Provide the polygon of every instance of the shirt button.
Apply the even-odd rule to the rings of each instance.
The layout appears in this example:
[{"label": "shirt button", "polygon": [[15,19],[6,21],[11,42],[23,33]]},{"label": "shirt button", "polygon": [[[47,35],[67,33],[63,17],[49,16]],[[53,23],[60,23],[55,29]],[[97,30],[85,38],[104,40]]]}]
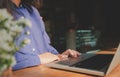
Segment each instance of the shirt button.
[{"label": "shirt button", "polygon": [[28,35],[30,35],[30,32],[28,31],[25,33]]},{"label": "shirt button", "polygon": [[22,16],[19,18],[23,19],[26,17]]},{"label": "shirt button", "polygon": [[35,48],[33,48],[32,51],[35,51]]}]

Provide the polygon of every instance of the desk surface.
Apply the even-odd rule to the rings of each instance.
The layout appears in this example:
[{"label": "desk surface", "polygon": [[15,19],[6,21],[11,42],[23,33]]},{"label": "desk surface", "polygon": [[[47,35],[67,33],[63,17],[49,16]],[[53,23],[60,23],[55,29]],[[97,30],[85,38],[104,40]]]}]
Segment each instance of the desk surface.
[{"label": "desk surface", "polygon": [[[43,65],[39,65],[39,66],[32,67],[23,69],[22,70],[14,71],[13,73],[13,77],[96,77],[94,76],[88,75],[80,73],[78,73],[67,71],[54,69],[47,67]],[[119,74],[120,70],[120,64],[107,76],[104,77],[120,77],[120,72]],[[97,54],[101,54],[102,53],[103,54],[109,53],[107,52],[108,51],[104,51]],[[114,52],[108,52],[110,53],[108,54],[114,54]]]},{"label": "desk surface", "polygon": [[[14,71],[13,73],[13,77],[96,77],[94,76],[89,75],[78,73],[72,72],[60,70],[50,68],[46,67],[43,65],[39,65],[39,66],[28,68],[17,71]],[[119,74],[120,70],[120,65],[119,65],[107,76],[104,77],[120,77],[120,72]]]}]

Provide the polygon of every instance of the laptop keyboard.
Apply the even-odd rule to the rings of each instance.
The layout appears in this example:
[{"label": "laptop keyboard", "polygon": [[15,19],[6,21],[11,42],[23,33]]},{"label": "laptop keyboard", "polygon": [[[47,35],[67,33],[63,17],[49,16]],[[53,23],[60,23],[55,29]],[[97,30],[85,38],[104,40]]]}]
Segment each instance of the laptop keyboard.
[{"label": "laptop keyboard", "polygon": [[[88,54],[90,55],[86,54],[83,54],[78,57],[76,58],[70,58],[63,60],[62,60],[56,63],[61,64],[71,66],[86,59],[95,55],[96,54]],[[87,55],[89,56],[86,56]]]},{"label": "laptop keyboard", "polygon": [[98,54],[100,55],[96,55],[90,58],[85,60],[72,65],[72,66],[76,67],[85,68],[99,70],[101,70],[101,68],[106,67],[106,64],[108,67],[113,57],[113,55],[102,55]]},{"label": "laptop keyboard", "polygon": [[75,58],[71,59],[73,58],[68,58],[68,59],[57,62],[59,64],[67,65],[70,66],[76,63],[80,62],[81,58]]},{"label": "laptop keyboard", "polygon": [[85,54],[83,55],[82,55],[77,58],[68,58],[68,59],[57,62],[59,64],[66,65],[71,67],[72,66],[73,67],[77,67],[90,69],[101,70],[103,70],[100,68],[106,67],[106,69],[102,69],[105,70],[108,68],[107,65],[108,67],[113,57],[113,55],[109,55],[105,54],[103,55],[97,54],[99,55],[91,54]]}]

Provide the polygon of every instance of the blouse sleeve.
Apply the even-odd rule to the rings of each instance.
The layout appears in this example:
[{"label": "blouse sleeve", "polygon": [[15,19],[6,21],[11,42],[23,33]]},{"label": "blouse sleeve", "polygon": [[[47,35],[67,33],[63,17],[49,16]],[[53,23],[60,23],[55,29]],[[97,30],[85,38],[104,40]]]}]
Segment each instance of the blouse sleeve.
[{"label": "blouse sleeve", "polygon": [[34,54],[26,54],[19,52],[18,52],[15,54],[16,60],[17,61],[15,66],[13,66],[13,70],[17,70],[28,67],[35,66],[40,64],[40,60],[38,56]]}]

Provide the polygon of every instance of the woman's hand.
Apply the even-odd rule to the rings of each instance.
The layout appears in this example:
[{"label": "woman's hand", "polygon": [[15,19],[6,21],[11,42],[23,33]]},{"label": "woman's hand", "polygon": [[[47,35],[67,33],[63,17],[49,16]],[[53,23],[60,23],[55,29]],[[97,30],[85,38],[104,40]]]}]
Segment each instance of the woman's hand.
[{"label": "woman's hand", "polygon": [[68,56],[73,57],[77,57],[82,54],[77,51],[69,49],[66,50],[66,51],[61,54],[62,55],[64,56],[62,57],[70,57]]},{"label": "woman's hand", "polygon": [[40,59],[42,65],[43,64],[49,63],[56,60],[59,60],[59,57],[58,56],[48,52],[38,55]]}]

